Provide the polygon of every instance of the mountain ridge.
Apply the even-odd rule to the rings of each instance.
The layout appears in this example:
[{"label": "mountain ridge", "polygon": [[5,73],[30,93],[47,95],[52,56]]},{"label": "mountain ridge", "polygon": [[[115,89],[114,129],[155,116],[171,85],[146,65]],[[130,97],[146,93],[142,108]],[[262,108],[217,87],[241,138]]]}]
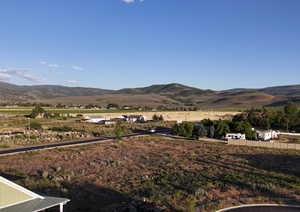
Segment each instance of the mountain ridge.
[{"label": "mountain ridge", "polygon": [[[128,98],[128,103],[135,105],[139,105],[138,97],[143,99],[143,104],[147,105],[147,97],[149,100],[149,104],[179,106],[197,106],[204,107],[208,106],[213,107],[233,107],[247,105],[253,106],[262,105],[268,105],[275,106],[284,104],[288,101],[300,102],[300,85],[289,85],[260,88],[237,88],[220,91],[196,88],[177,83],[159,84],[144,87],[132,88],[126,88],[117,90],[83,87],[71,87],[59,85],[17,85],[0,81],[0,102],[54,102],[58,101],[63,103],[67,98],[71,103],[73,98],[76,103],[80,99],[85,99],[82,103],[98,103],[102,104],[113,101],[120,104],[124,101],[124,97]],[[122,101],[118,99],[123,99]]]}]

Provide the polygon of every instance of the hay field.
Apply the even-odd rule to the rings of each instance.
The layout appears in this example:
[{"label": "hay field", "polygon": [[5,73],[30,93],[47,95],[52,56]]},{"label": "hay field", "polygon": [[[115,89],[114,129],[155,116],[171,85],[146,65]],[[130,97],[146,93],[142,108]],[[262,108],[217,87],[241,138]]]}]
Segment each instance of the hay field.
[{"label": "hay field", "polygon": [[[164,115],[163,116],[166,121],[175,121],[179,120],[184,121],[199,121],[205,119],[217,120],[222,119],[227,119],[239,113],[240,112],[232,112],[212,111],[172,111],[168,112],[164,111],[166,112],[133,112],[125,113],[127,112],[121,113],[101,113],[101,117],[102,116],[109,118],[117,118],[123,115],[136,115],[138,114],[143,115],[149,120],[151,120],[154,114],[160,115]],[[87,114],[90,115],[98,115],[96,114]]]}]

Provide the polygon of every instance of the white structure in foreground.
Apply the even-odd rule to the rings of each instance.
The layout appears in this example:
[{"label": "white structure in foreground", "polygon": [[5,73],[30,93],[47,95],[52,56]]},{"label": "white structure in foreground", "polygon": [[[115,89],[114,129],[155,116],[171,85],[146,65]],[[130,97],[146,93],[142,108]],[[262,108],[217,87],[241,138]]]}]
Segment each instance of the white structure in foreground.
[{"label": "white structure in foreground", "polygon": [[276,131],[272,130],[261,130],[263,131],[258,130],[256,131],[258,140],[266,141],[270,141],[274,139],[277,139],[279,135],[280,134]]},{"label": "white structure in foreground", "polygon": [[18,185],[0,176],[0,212],[37,212],[44,211],[51,208],[55,207],[59,207],[60,212],[63,212],[63,206],[71,200],[68,199],[52,197],[42,196],[30,191],[25,188]]},{"label": "white structure in foreground", "polygon": [[245,134],[237,133],[227,133],[225,137],[227,140],[231,139],[240,140],[246,140],[246,135]]}]

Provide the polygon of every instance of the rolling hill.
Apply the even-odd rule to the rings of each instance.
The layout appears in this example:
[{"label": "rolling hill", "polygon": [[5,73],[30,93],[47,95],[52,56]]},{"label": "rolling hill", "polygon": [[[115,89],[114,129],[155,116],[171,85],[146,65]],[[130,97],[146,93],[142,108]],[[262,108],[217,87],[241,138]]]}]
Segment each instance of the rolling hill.
[{"label": "rolling hill", "polygon": [[8,83],[0,82],[0,101],[23,101],[36,100],[52,98],[58,97],[77,96],[94,96],[106,94],[111,93],[114,91],[95,88],[72,87],[61,86],[49,85],[27,86],[20,86]]},{"label": "rolling hill", "polygon": [[166,106],[174,107],[189,106],[197,106],[203,108],[210,108],[256,106],[280,106],[285,104],[289,101],[300,102],[300,85],[280,86],[255,89],[250,89],[240,88],[221,91],[205,90],[176,83],[169,84],[153,85],[147,87],[135,88],[129,88],[118,90],[108,90],[96,88],[72,87],[49,85],[27,86],[22,86],[0,82],[0,102],[42,102],[47,103],[86,104],[90,103],[104,105],[110,103],[115,103],[123,105]]}]

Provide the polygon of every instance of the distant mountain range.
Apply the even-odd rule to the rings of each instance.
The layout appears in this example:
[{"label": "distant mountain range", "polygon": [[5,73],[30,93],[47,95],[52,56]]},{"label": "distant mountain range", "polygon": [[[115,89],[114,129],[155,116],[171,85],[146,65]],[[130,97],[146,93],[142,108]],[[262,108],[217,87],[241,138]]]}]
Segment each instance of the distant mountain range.
[{"label": "distant mountain range", "polygon": [[136,88],[129,88],[118,90],[110,90],[94,88],[72,87],[49,85],[27,86],[22,86],[0,82],[0,102],[32,102],[85,104],[89,103],[100,104],[115,103],[125,105],[138,105],[159,106],[159,105],[176,107],[183,106],[193,106],[214,108],[227,107],[252,106],[260,106],[264,105],[271,106],[278,106],[286,104],[288,100],[300,103],[300,85],[280,86],[255,89],[248,89],[240,88],[221,91],[207,90],[191,87],[176,83],[159,85],[152,85],[148,87]]}]

